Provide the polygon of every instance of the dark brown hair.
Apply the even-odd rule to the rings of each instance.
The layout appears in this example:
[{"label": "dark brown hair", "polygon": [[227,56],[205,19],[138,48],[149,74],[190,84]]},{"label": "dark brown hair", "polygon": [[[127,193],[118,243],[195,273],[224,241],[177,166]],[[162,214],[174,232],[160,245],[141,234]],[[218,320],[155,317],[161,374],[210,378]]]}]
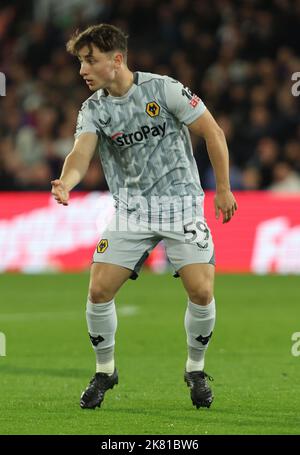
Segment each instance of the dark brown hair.
[{"label": "dark brown hair", "polygon": [[123,53],[126,61],[127,51],[127,43],[128,35],[118,28],[109,24],[97,24],[89,27],[81,32],[77,30],[67,43],[66,47],[68,52],[73,55],[78,56],[79,51],[85,46],[87,46],[91,52],[91,45],[94,44],[101,52],[105,53],[117,50]]}]

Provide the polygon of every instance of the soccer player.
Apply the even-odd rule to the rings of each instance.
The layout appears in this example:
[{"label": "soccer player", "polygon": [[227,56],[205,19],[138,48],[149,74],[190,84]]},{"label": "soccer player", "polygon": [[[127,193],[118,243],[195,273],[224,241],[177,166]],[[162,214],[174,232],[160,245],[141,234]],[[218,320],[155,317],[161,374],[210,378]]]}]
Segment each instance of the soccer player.
[{"label": "soccer player", "polygon": [[118,383],[118,375],[114,360],[114,350],[117,319],[114,299],[117,292],[126,280],[136,278],[145,259],[160,240],[164,241],[167,254],[188,295],[188,300],[184,323],[187,336],[187,356],[184,379],[190,389],[192,403],[197,407],[209,407],[214,399],[207,380],[212,379],[204,370],[204,357],[215,325],[214,274],[214,248],[212,238],[203,213],[203,193],[192,149],[189,131],[204,138],[216,180],[215,210],[217,219],[222,212],[223,223],[229,222],[238,207],[230,188],[227,144],[223,132],[201,100],[178,81],[166,76],[141,72],[131,72],[127,65],[127,37],[120,29],[108,24],[100,24],[75,34],[67,44],[68,51],[80,60],[80,74],[93,94],[83,104],[78,116],[74,147],[66,158],[60,178],[52,181],[52,194],[59,204],[68,205],[69,192],[82,180],[97,147],[109,188],[115,200],[116,214],[97,245],[93,258],[86,311],[88,331],[96,356],[96,372],[80,399],[80,407],[85,408],[100,407],[106,391]]}]

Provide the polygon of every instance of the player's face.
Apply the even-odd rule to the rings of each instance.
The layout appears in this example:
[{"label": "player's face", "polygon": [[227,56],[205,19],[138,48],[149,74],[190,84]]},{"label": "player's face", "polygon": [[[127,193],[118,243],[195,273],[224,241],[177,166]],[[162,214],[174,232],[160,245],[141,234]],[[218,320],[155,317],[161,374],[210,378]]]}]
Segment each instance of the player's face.
[{"label": "player's face", "polygon": [[80,70],[80,74],[83,78],[91,91],[97,91],[97,90],[109,87],[115,78],[118,65],[118,61],[116,61],[114,53],[103,53],[96,47],[92,44],[92,53],[87,46],[83,47],[79,52],[78,58],[79,58],[81,65]]}]

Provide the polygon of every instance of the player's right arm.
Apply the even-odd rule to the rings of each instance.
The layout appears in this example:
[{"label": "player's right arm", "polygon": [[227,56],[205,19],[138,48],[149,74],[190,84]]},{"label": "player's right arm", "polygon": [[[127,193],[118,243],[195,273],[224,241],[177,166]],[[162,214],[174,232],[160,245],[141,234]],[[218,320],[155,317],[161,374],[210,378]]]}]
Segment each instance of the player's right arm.
[{"label": "player's right arm", "polygon": [[98,141],[98,135],[93,132],[84,132],[78,136],[71,151],[67,156],[65,160],[60,178],[52,181],[51,180],[52,188],[51,192],[55,199],[59,204],[68,205],[69,193],[83,178],[87,171]]}]

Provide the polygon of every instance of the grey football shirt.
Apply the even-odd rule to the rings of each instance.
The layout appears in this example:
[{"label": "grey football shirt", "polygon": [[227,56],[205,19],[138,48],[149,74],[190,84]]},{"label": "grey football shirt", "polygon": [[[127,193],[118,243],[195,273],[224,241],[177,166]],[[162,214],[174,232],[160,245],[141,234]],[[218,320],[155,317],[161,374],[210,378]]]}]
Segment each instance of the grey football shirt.
[{"label": "grey football shirt", "polygon": [[[105,176],[110,190],[116,202],[117,207],[131,211],[137,208],[136,202],[141,195],[151,208],[152,196],[171,198],[196,197],[203,196],[202,189],[187,126],[203,114],[206,108],[202,101],[186,87],[170,77],[136,71],[134,75],[134,83],[126,94],[120,97],[112,97],[104,90],[99,90],[84,102],[79,112],[75,137],[85,132],[95,132],[99,138],[98,147]],[[140,207],[143,212],[147,207]]]}]

